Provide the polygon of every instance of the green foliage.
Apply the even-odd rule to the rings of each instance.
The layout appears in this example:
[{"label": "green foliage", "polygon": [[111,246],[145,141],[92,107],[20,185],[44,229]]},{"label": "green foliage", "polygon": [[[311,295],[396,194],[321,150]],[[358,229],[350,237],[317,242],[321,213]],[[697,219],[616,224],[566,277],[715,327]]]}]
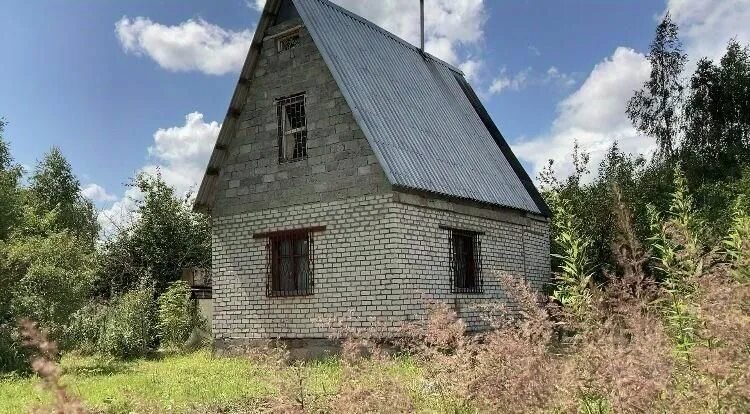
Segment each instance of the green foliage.
[{"label": "green foliage", "polygon": [[739,197],[735,203],[732,214],[732,224],[729,232],[723,241],[723,245],[726,254],[727,260],[731,265],[733,277],[738,281],[746,283],[750,282],[750,216],[745,208],[743,208],[743,198]]},{"label": "green foliage", "polygon": [[98,341],[97,348],[99,352],[119,358],[131,358],[143,356],[149,353],[152,349],[155,329],[155,309],[153,288],[138,288],[126,293],[112,302],[107,312],[103,330]]},{"label": "green foliage", "polygon": [[731,40],[718,65],[706,58],[700,60],[692,77],[690,93],[685,105],[685,137],[682,147],[683,162],[687,167],[686,174],[690,179],[703,184],[718,180],[724,181],[729,177],[734,178],[739,176],[743,165],[750,161],[750,48],[741,46],[736,40]]},{"label": "green foliage", "polygon": [[85,246],[92,250],[99,230],[94,209],[92,203],[80,195],[81,190],[79,181],[72,172],[72,168],[58,148],[53,147],[37,165],[31,178],[29,193],[29,203],[35,215],[43,215],[54,211],[53,231],[67,231],[78,238]]},{"label": "green foliage", "polygon": [[19,182],[22,174],[22,169],[19,165],[15,164],[11,156],[9,147],[3,138],[3,133],[5,125],[5,121],[0,117],[0,240],[6,240],[21,215],[21,190]]},{"label": "green foliage", "polygon": [[51,338],[59,340],[65,326],[69,323],[71,315],[85,304],[90,293],[91,282],[96,271],[95,257],[77,239],[66,232],[52,234],[48,237],[33,236],[16,240],[7,245],[0,261],[0,272],[3,276],[3,282],[7,288],[6,294],[10,299],[6,306],[15,318],[29,318],[35,320],[43,327],[49,330]]},{"label": "green foliage", "polygon": [[653,237],[649,238],[657,262],[656,267],[661,277],[662,285],[670,298],[662,303],[663,312],[669,329],[675,342],[677,353],[687,358],[691,349],[695,346],[697,339],[695,334],[697,318],[690,306],[695,289],[696,279],[703,271],[703,250],[695,231],[701,224],[695,219],[692,198],[688,193],[685,178],[680,169],[675,169],[675,189],[672,195],[672,202],[665,218],[652,207],[648,210],[652,224]]},{"label": "green foliage", "polygon": [[190,287],[183,281],[178,281],[170,284],[166,291],[158,298],[158,325],[159,335],[163,346],[175,348],[181,348],[189,338],[191,334],[200,324],[199,315],[196,302],[190,298]]},{"label": "green foliage", "polygon": [[129,228],[124,229],[114,238],[105,242],[102,274],[112,276],[107,278],[110,285],[99,287],[103,294],[115,294],[131,289],[145,279],[153,281],[157,294],[163,293],[170,283],[180,279],[181,269],[188,267],[209,267],[211,251],[210,242],[210,225],[206,216],[192,212],[192,206],[188,198],[181,199],[176,196],[173,189],[164,182],[160,175],[152,176],[142,174],[133,182],[143,196],[143,200],[139,201],[136,213],[137,219]]},{"label": "green foliage", "polygon": [[678,114],[683,88],[680,77],[686,61],[687,57],[682,51],[682,46],[678,36],[678,27],[672,21],[668,12],[661,22],[657,27],[655,37],[650,46],[650,50],[647,58],[651,65],[651,71],[649,79],[645,82],[642,89],[635,92],[627,107],[627,114],[632,121],[636,129],[656,139],[661,155],[670,158],[674,155],[675,134],[678,128]]},{"label": "green foliage", "polygon": [[99,348],[99,342],[103,338],[105,331],[107,322],[107,318],[110,311],[108,304],[94,301],[88,303],[74,313],[69,324],[66,328],[64,334],[65,342],[69,348],[88,354],[92,354],[97,352]]},{"label": "green foliage", "polygon": [[16,372],[23,373],[29,370],[28,357],[19,340],[16,328],[11,324],[0,324],[0,373],[5,372]]},{"label": "green foliage", "polygon": [[590,285],[593,274],[591,270],[592,267],[588,255],[590,241],[581,235],[575,216],[571,210],[569,202],[553,193],[550,197],[555,214],[553,222],[554,232],[554,240],[561,253],[554,255],[560,262],[556,288],[553,293],[553,297],[580,319],[585,319],[591,304],[591,294]]},{"label": "green foliage", "polygon": [[[636,235],[643,240],[651,233],[646,212],[648,203],[654,203],[660,208],[669,208],[669,194],[672,189],[672,170],[655,161],[648,164],[642,157],[636,157],[623,153],[615,142],[609,149],[597,172],[589,182],[585,182],[584,177],[588,170],[586,166],[587,156],[574,146],[573,158],[576,166],[574,173],[564,181],[556,180],[551,163],[539,178],[542,183],[542,194],[552,210],[554,220],[556,203],[552,198],[552,194],[556,192],[558,198],[569,203],[569,208],[575,215],[580,234],[584,235],[589,241],[588,255],[592,263],[598,263],[594,278],[598,282],[606,281],[605,272],[617,273],[616,259],[613,254],[612,245],[617,242],[618,227],[616,215],[611,214],[616,208],[617,200],[625,199],[633,211],[633,225]],[[564,254],[557,243],[552,243],[552,254],[557,255]],[[556,257],[553,261],[553,269],[559,269],[560,262]],[[616,187],[620,194],[613,192]]]}]

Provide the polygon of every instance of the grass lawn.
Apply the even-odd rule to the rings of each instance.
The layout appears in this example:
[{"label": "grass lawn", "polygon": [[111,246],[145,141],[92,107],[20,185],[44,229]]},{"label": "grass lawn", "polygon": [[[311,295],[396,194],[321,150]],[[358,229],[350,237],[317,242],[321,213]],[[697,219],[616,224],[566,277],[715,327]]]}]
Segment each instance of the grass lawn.
[{"label": "grass lawn", "polygon": [[[64,372],[63,380],[74,394],[78,396],[90,407],[94,407],[106,413],[120,413],[141,412],[141,407],[148,407],[149,411],[177,413],[194,410],[201,412],[201,407],[223,407],[274,395],[280,378],[301,372],[304,379],[306,393],[321,395],[335,390],[340,379],[341,367],[337,360],[331,359],[306,363],[297,371],[293,368],[273,369],[241,357],[215,357],[204,351],[191,354],[166,356],[161,358],[123,362],[93,357],[65,356],[61,362]],[[40,381],[37,377],[0,377],[0,413],[24,413],[34,406],[50,401],[50,394],[39,387]],[[389,374],[394,376],[417,394],[420,387],[418,369],[411,360],[404,359],[388,365]],[[422,395],[414,395],[415,400],[427,405],[432,405]],[[296,384],[296,380],[287,378],[287,383]]]}]

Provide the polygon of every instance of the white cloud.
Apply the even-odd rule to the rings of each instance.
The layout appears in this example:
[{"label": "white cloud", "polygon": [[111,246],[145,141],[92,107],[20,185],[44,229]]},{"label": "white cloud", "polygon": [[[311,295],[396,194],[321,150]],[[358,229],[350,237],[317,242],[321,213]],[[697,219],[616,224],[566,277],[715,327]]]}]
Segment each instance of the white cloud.
[{"label": "white cloud", "polygon": [[507,68],[502,67],[499,75],[494,79],[490,85],[489,90],[490,94],[499,94],[507,90],[512,90],[517,91],[523,89],[528,85],[531,68],[525,69],[513,75],[509,75],[507,72]]},{"label": "white cloud", "polygon": [[115,32],[124,51],[140,56],[145,55],[150,57],[163,68],[173,71],[198,71],[213,75],[220,75],[232,72],[239,72],[246,56],[253,36],[253,30],[233,31],[224,29],[200,19],[195,20],[191,19],[174,26],[168,26],[154,22],[144,17],[129,18],[125,16],[115,24]]},{"label": "white cloud", "polygon": [[[596,167],[606,149],[616,140],[625,152],[649,154],[655,149],[653,139],[640,135],[635,131],[625,113],[626,104],[634,91],[640,88],[650,73],[650,68],[643,54],[628,48],[620,47],[608,58],[597,64],[579,89],[558,104],[558,114],[547,134],[523,140],[513,146],[519,157],[531,164],[535,176],[549,159],[555,160],[559,174],[564,175],[572,171],[569,158],[574,140],[578,140],[583,149],[591,153],[591,167]],[[717,1],[709,0],[667,0],[666,10],[671,12],[673,20],[680,28],[680,35],[690,59],[686,73],[688,77],[696,61],[702,57],[717,59],[723,55],[728,41],[733,38],[744,44],[750,43],[750,0]],[[554,66],[547,70],[549,80],[572,84],[575,80],[562,74]],[[501,81],[500,85],[508,85],[508,81]]]},{"label": "white cloud", "polygon": [[576,81],[570,74],[564,73],[559,71],[555,66],[551,66],[546,72],[546,76],[544,79],[544,83],[554,83],[562,86],[567,87],[574,85]]},{"label": "white cloud", "polygon": [[483,65],[483,63],[481,60],[477,60],[469,59],[459,65],[459,69],[463,72],[466,78],[469,82],[473,82],[478,80],[479,72]]},{"label": "white cloud", "polygon": [[259,11],[262,11],[265,5],[266,1],[267,0],[245,0],[245,2],[249,8]]},{"label": "white cloud", "polygon": [[[153,174],[160,173],[165,182],[176,189],[177,194],[186,194],[195,190],[200,183],[221,126],[218,122],[206,122],[202,113],[194,112],[186,115],[184,125],[158,129],[153,135],[154,141],[153,145],[148,148],[149,158],[149,163],[138,170],[136,174],[142,172]],[[122,198],[113,203],[111,207],[100,212],[99,221],[105,231],[105,235],[115,231],[131,218],[137,201],[141,196],[137,189],[132,187],[127,190]]]},{"label": "white cloud", "polygon": [[674,22],[680,26],[680,36],[686,47],[686,51],[693,62],[703,57],[717,59],[722,56],[729,40],[735,38],[742,44],[750,43],[750,0],[726,0],[722,1],[708,0],[668,0],[667,8],[671,13]]},{"label": "white cloud", "polygon": [[117,197],[113,195],[108,193],[103,187],[95,183],[91,183],[83,187],[81,191],[81,195],[86,198],[94,202],[106,202],[113,201],[117,199]]},{"label": "white cloud", "polygon": [[[425,47],[426,51],[454,65],[460,65],[470,58],[462,58],[463,46],[477,46],[484,38],[483,28],[487,18],[484,0],[425,0]],[[420,40],[419,1],[383,0],[375,2],[366,2],[359,0],[333,0],[339,5],[360,15],[413,44],[418,45]]]},{"label": "white cloud", "polygon": [[617,139],[621,149],[627,152],[648,154],[652,149],[652,140],[637,134],[625,114],[626,105],[634,90],[638,89],[649,75],[650,67],[644,55],[629,48],[618,47],[612,55],[596,65],[579,89],[558,104],[558,113],[549,133],[519,142],[512,146],[519,157],[532,165],[532,175],[536,176],[549,159],[555,160],[557,171],[562,177],[573,170],[569,159],[574,140],[578,140],[584,150],[591,153],[591,166],[596,167],[607,149]]},{"label": "white cloud", "polygon": [[[186,21],[174,26],[168,26],[154,22],[145,17],[129,18],[125,16],[116,23],[115,30],[123,49],[129,53],[149,56],[163,68],[174,71],[199,71],[209,74],[222,74],[239,71],[247,53],[253,34],[251,30],[237,32],[224,29],[200,19]],[[476,48],[483,39],[483,28],[487,19],[484,0],[427,0],[425,6],[425,51],[459,67],[477,59],[468,57],[467,48]],[[419,44],[420,36],[419,1],[385,0],[375,2],[365,2],[358,0],[333,0],[340,5],[360,15],[413,44]],[[265,0],[244,0],[248,7],[260,11],[265,6]]]},{"label": "white cloud", "polygon": [[552,66],[545,73],[540,73],[534,70],[530,67],[518,72],[514,75],[510,75],[505,67],[501,68],[500,73],[490,84],[488,90],[489,94],[499,94],[508,90],[517,91],[524,89],[531,86],[539,86],[554,85],[563,88],[567,88],[573,86],[576,82],[575,78],[571,75],[566,73],[560,72],[556,67]]}]

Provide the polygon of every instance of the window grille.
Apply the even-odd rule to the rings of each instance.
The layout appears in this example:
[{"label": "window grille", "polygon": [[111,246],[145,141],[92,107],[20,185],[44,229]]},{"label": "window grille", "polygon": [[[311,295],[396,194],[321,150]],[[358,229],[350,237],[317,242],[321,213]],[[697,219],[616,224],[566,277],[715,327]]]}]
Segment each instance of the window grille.
[{"label": "window grille", "polygon": [[277,43],[278,51],[280,52],[292,49],[297,47],[300,43],[300,38],[299,33],[295,33],[288,35],[278,39]]},{"label": "window grille", "polygon": [[322,231],[324,227],[313,228],[255,234],[253,238],[266,238],[267,271],[266,292],[268,297],[279,297],[312,295],[314,291],[314,241],[313,232]]},{"label": "window grille", "polygon": [[449,231],[449,249],[450,279],[451,291],[454,293],[483,293],[483,285],[481,251],[481,241],[479,237],[482,233],[471,231],[442,227]]},{"label": "window grille", "polygon": [[306,158],[307,154],[307,134],[305,110],[305,94],[299,94],[288,97],[277,99],[278,136],[279,146],[279,162],[297,161]]}]

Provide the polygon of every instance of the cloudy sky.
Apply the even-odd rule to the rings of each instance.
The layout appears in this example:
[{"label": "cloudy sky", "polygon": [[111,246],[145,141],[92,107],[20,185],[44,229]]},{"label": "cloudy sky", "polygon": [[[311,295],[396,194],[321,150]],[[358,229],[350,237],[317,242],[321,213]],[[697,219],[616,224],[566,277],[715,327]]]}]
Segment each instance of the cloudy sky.
[{"label": "cloudy sky", "polygon": [[[123,185],[139,171],[160,170],[167,181],[183,192],[195,188],[200,179],[253,34],[263,0],[203,0],[59,1],[4,0],[0,21],[0,115],[9,121],[6,136],[18,161],[30,167],[53,145],[61,147],[84,184],[84,191],[108,218],[127,208],[134,193]],[[644,57],[657,21],[670,9],[692,62],[701,56],[718,57],[731,37],[750,43],[750,0],[643,0],[637,1],[577,0],[426,0],[427,50],[462,69],[477,90],[491,114],[533,177],[549,157],[554,158],[563,170],[575,138],[590,152],[595,163],[604,149],[616,138],[626,150],[644,154],[651,150],[651,140],[637,136],[624,115],[625,102],[650,71]],[[371,20],[411,42],[419,42],[418,0],[335,0],[339,4]]]}]

